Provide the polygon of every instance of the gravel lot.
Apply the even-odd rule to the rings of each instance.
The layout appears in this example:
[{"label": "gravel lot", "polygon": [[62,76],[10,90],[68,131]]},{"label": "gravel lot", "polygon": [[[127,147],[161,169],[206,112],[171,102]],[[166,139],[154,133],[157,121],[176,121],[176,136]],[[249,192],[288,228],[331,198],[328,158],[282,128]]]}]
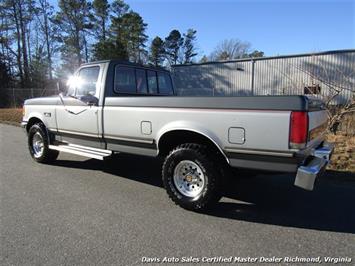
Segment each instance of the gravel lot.
[{"label": "gravel lot", "polygon": [[164,256],[179,258],[192,256],[200,260],[216,256],[233,257],[282,257],[322,257],[351,257],[354,264],[355,236],[355,182],[347,178],[347,174],[328,173],[326,177],[320,179],[314,192],[306,192],[292,186],[292,176],[275,175],[247,177],[243,175],[230,181],[229,190],[216,208],[208,213],[200,214],[186,211],[176,206],[168,199],[160,180],[160,163],[150,158],[122,155],[114,160],[103,162],[62,154],[54,165],[41,165],[32,161],[27,150],[25,135],[20,128],[0,124],[0,265],[95,265],[100,264],[131,265],[142,264],[143,257],[163,260]]}]

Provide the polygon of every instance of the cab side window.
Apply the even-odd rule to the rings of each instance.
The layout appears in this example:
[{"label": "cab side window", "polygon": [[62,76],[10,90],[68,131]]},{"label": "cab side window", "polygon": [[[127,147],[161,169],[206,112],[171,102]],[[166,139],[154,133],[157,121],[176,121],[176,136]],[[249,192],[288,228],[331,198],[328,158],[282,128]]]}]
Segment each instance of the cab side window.
[{"label": "cab side window", "polygon": [[173,93],[173,90],[171,80],[169,74],[164,72],[158,72],[158,78],[159,94],[170,95],[174,94]]},{"label": "cab side window", "polygon": [[114,91],[118,93],[136,93],[136,87],[135,72],[134,68],[117,66],[115,68],[114,87]]},{"label": "cab side window", "polygon": [[113,89],[114,93],[121,94],[136,94],[140,95],[144,94],[157,95],[173,95],[173,91],[172,82],[170,76],[168,72],[158,71],[136,67],[116,65],[114,71],[114,84]]},{"label": "cab side window", "polygon": [[147,94],[148,92],[147,88],[147,84],[146,71],[143,69],[136,69],[136,81],[137,93],[140,94]]},{"label": "cab side window", "polygon": [[158,92],[158,87],[156,73],[155,71],[148,70],[147,72],[147,76],[148,84],[149,94],[157,94]]},{"label": "cab side window", "polygon": [[78,74],[78,83],[76,86],[76,96],[82,96],[93,95],[93,97],[96,93],[97,84],[100,70],[100,66],[94,66],[92,67],[87,67],[80,69],[79,73]]}]

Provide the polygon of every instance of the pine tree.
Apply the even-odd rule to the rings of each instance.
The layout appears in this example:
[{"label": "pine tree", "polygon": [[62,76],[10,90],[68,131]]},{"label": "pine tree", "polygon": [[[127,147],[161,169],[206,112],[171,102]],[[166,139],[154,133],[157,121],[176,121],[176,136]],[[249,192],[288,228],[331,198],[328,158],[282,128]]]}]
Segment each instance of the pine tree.
[{"label": "pine tree", "polygon": [[128,4],[127,4],[122,0],[114,0],[111,6],[111,11],[113,14],[111,18],[112,19],[117,18],[121,18],[124,14],[128,13],[130,8]]},{"label": "pine tree", "polygon": [[175,64],[177,64],[183,44],[184,40],[181,34],[178,30],[172,30],[169,35],[165,39],[165,45],[166,57],[170,65]]},{"label": "pine tree", "polygon": [[96,60],[107,60],[112,59],[125,60],[125,61],[129,59],[127,51],[123,44],[118,40],[107,40],[103,41],[100,41],[94,45],[93,50],[93,59]]},{"label": "pine tree", "polygon": [[197,55],[196,48],[195,49],[196,33],[197,31],[189,28],[186,34],[184,34],[184,42],[183,46],[184,56],[184,63],[192,63],[193,58]]},{"label": "pine tree", "polygon": [[162,39],[160,37],[156,36],[152,41],[151,43],[149,56],[149,60],[153,65],[157,66],[161,66],[163,63],[165,54],[164,43]]},{"label": "pine tree", "polygon": [[121,17],[117,17],[113,19],[112,24],[112,34],[114,39],[116,43],[122,44],[125,48],[127,52],[129,59],[134,62],[142,62],[146,54],[145,46],[148,37],[145,33],[147,25],[143,20],[141,16],[135,12],[131,11],[126,13]]},{"label": "pine tree", "polygon": [[[101,10],[107,8],[108,16],[110,19],[111,25],[107,30],[105,34],[105,38],[103,38],[103,34],[99,31],[97,35],[98,39],[99,39],[97,43],[93,45],[93,59],[96,60],[112,59],[129,60],[127,47],[126,43],[122,42],[121,34],[121,30],[122,16],[126,14],[129,10],[129,6],[122,0],[114,0],[111,5],[107,6],[101,3]],[[98,12],[95,10],[95,15],[97,16]],[[103,2],[100,0],[95,0],[98,2]],[[98,3],[95,4],[98,5]],[[100,28],[103,29],[103,27]]]},{"label": "pine tree", "polygon": [[88,59],[88,45],[86,37],[86,31],[92,29],[93,25],[92,22],[93,18],[91,12],[91,5],[85,0],[59,0],[59,11],[57,12],[55,22],[62,31],[61,40],[62,44],[61,48],[63,63],[63,67],[71,71],[82,63],[84,56],[87,61]]},{"label": "pine tree", "polygon": [[97,36],[100,41],[105,41],[107,36],[107,23],[109,18],[109,14],[110,6],[107,0],[94,0],[93,3],[93,8],[95,19],[96,24],[95,28]]}]

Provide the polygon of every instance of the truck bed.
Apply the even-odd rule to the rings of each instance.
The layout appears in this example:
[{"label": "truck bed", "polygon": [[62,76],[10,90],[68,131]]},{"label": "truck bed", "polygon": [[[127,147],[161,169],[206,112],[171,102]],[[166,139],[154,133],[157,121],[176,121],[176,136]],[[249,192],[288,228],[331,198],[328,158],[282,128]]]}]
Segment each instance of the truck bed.
[{"label": "truck bed", "polygon": [[177,108],[193,108],[216,109],[266,110],[295,111],[312,111],[324,109],[323,101],[317,99],[304,96],[258,96],[216,97],[182,96],[131,96],[127,96],[125,97],[107,97],[105,101],[105,106],[139,107],[154,107]]}]

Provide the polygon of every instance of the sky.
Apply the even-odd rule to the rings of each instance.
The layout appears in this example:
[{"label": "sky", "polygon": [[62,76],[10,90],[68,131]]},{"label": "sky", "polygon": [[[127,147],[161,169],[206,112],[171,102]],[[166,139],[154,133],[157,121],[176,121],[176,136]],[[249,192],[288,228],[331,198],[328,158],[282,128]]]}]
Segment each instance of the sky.
[{"label": "sky", "polygon": [[234,0],[146,0],[126,0],[132,9],[140,14],[148,25],[147,33],[151,39],[157,36],[165,38],[172,29],[178,29],[181,33],[190,28],[197,30],[197,44],[200,56],[209,55],[217,44],[224,39],[236,38],[251,43],[252,48],[263,51],[266,56],[281,55],[355,48],[355,0],[322,0],[301,0],[297,1],[265,0]]}]

